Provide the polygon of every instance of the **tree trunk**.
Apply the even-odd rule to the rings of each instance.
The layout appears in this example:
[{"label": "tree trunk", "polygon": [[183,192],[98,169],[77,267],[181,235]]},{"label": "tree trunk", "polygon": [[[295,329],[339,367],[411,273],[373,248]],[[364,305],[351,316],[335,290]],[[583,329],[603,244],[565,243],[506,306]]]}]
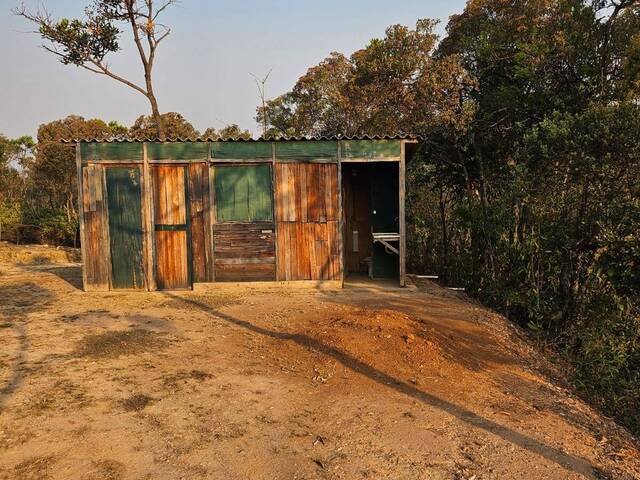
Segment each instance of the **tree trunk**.
[{"label": "tree trunk", "polygon": [[474,156],[478,170],[479,192],[482,216],[482,226],[484,241],[484,248],[491,273],[492,280],[495,280],[495,267],[493,246],[491,238],[488,231],[488,212],[489,208],[487,196],[486,180],[484,173],[484,167],[481,149],[476,135],[474,135],[473,143],[474,145]]},{"label": "tree trunk", "polygon": [[439,198],[440,216],[442,232],[442,270],[445,284],[449,285],[449,264],[448,260],[449,254],[449,247],[448,234],[446,220],[446,208],[444,196],[444,189],[442,185],[439,186]]},{"label": "tree trunk", "polygon": [[152,89],[150,76],[147,81],[147,88],[148,92],[147,96],[151,105],[152,111],[152,115],[157,126],[158,138],[162,141],[166,140],[164,129],[161,116],[159,109],[158,104]]}]

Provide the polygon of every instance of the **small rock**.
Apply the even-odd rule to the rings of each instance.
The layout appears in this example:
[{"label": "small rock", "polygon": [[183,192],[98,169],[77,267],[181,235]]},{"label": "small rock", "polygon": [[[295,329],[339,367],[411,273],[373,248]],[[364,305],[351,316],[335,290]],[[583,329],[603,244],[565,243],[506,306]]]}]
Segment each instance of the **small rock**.
[{"label": "small rock", "polygon": [[415,335],[411,334],[407,334],[402,336],[406,343],[413,343],[415,340]]}]

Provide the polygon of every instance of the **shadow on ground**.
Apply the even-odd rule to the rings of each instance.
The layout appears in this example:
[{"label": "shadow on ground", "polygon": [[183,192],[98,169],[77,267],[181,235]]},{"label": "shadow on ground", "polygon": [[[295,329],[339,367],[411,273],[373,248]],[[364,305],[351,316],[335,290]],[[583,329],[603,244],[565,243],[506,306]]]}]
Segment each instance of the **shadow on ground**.
[{"label": "shadow on ground", "polygon": [[[36,311],[53,300],[55,296],[46,289],[31,282],[0,287],[0,318],[3,318],[3,332],[12,331],[18,345],[11,362],[9,378],[0,384],[0,412],[2,412],[5,404],[14,393],[23,383],[28,359],[28,353],[30,345],[26,320],[26,316],[30,313]],[[11,351],[3,342],[10,342],[8,334],[3,333],[2,337],[4,353]]]},{"label": "shadow on ground", "polygon": [[196,307],[211,316],[255,333],[281,341],[293,342],[303,347],[332,358],[347,368],[380,384],[385,388],[389,388],[408,396],[427,405],[441,410],[467,424],[493,434],[514,445],[531,452],[557,464],[565,469],[588,477],[592,477],[600,473],[586,459],[568,454],[559,449],[547,445],[533,438],[492,421],[464,408],[421,390],[410,384],[395,378],[341,351],[305,334],[278,332],[258,326],[248,321],[234,317],[214,309],[205,304],[198,301],[166,292],[166,296]]},{"label": "shadow on ground", "polygon": [[24,266],[23,268],[28,271],[46,272],[54,275],[64,281],[70,286],[78,290],[82,290],[82,266],[74,264],[44,264],[42,265],[32,265]]}]

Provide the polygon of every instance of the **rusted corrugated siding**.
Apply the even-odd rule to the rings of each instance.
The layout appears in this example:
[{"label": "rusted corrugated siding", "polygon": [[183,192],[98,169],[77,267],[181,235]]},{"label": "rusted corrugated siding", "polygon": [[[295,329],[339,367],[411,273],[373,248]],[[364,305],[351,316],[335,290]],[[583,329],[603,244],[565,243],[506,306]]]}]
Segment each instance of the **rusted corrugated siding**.
[{"label": "rusted corrugated siding", "polygon": [[337,165],[322,163],[276,163],[276,202],[278,271],[277,276],[278,280],[332,280],[340,278],[341,267],[339,247]]}]

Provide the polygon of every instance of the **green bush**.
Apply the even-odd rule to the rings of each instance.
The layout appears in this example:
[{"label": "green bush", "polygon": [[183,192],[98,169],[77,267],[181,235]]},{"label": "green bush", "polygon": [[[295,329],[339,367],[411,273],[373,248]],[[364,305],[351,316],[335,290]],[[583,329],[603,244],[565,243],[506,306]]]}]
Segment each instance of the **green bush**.
[{"label": "green bush", "polygon": [[32,234],[35,237],[26,239],[34,242],[52,245],[59,245],[72,246],[76,245],[76,241],[79,224],[78,216],[74,214],[70,216],[64,210],[46,209],[40,209],[27,211],[24,217],[25,223],[36,226]]}]

